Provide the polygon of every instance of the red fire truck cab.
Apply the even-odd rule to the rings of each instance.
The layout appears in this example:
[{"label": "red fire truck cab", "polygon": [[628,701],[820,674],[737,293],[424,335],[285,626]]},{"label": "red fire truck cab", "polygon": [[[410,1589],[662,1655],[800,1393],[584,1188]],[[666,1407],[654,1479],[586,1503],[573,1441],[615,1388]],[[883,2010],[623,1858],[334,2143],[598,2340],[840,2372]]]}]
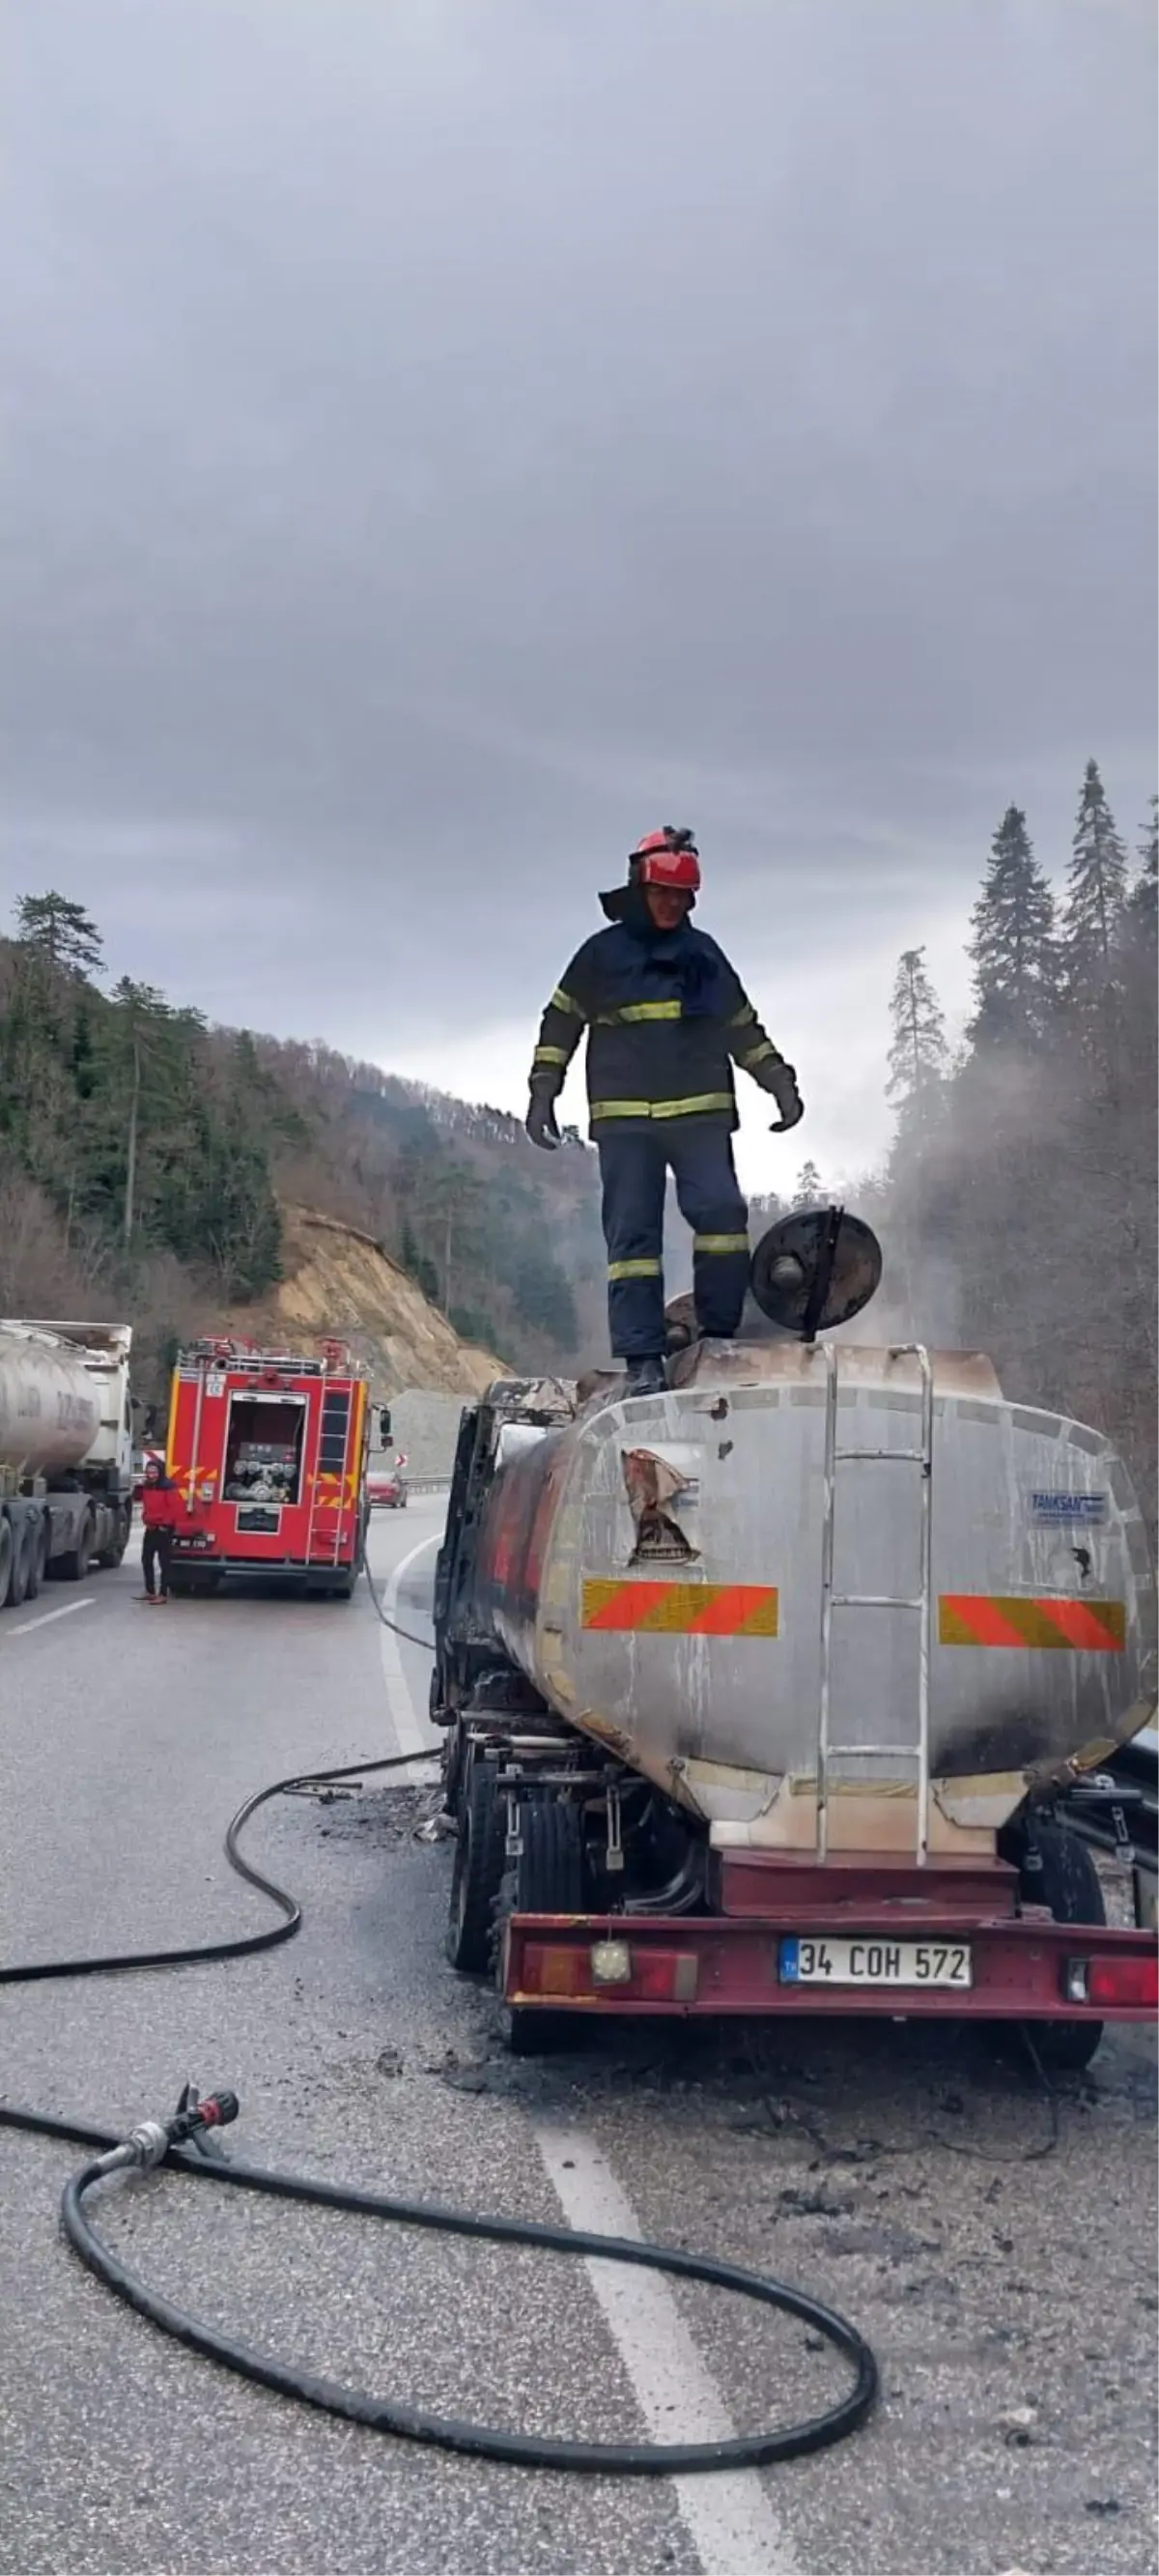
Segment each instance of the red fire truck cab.
[{"label": "red fire truck cab", "polygon": [[179,1355],[172,1382],[166,1464],[180,1494],[169,1583],[173,1593],[214,1590],[226,1576],[259,1575],[349,1599],[363,1562],[367,1512],[368,1380],[341,1342],[323,1342],[315,1357],[265,1352],[236,1340],[195,1343]]}]

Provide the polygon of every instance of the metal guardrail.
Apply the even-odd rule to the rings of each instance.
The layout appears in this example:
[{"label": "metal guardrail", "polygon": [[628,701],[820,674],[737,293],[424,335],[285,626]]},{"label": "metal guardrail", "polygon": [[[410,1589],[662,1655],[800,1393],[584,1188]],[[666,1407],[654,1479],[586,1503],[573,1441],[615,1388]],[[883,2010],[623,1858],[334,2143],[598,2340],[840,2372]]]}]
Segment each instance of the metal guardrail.
[{"label": "metal guardrail", "polygon": [[449,1472],[442,1475],[430,1477],[412,1476],[409,1471],[404,1473],[404,1483],[408,1494],[429,1494],[448,1490],[451,1480]]}]

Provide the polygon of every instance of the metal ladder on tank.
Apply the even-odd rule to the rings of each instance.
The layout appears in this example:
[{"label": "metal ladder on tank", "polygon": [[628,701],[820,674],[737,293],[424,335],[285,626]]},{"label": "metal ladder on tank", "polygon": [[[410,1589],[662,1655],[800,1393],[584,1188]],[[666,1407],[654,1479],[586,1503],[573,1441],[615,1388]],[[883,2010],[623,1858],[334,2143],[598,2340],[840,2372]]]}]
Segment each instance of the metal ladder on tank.
[{"label": "metal ladder on tank", "polygon": [[[829,1856],[830,1763],[843,1757],[877,1765],[904,1762],[916,1769],[917,1811],[917,1864],[924,1867],[928,1858],[930,1803],[930,1673],[932,1610],[931,1514],[933,1447],[933,1369],[927,1347],[917,1343],[893,1346],[891,1357],[915,1356],[920,1374],[919,1446],[902,1449],[840,1447],[838,1439],[839,1353],[835,1345],[825,1344],[826,1404],[824,1432],[821,1603],[821,1661],[817,1772],[817,1856],[823,1863]],[[833,1742],[830,1735],[833,1620],[835,1610],[904,1611],[917,1616],[919,1644],[917,1742],[861,1745]],[[835,1517],[839,1467],[870,1463],[903,1466],[918,1470],[921,1496],[920,1517],[919,1590],[913,1595],[840,1593],[834,1590]]]}]

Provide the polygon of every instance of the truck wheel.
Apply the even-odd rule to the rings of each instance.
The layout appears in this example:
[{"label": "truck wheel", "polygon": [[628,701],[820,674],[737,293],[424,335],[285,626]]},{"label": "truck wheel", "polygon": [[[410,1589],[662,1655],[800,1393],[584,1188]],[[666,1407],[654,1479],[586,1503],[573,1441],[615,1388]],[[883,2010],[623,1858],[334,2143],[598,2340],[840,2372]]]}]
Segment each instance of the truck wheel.
[{"label": "truck wheel", "polygon": [[[1065,1827],[1033,1821],[1028,1824],[1020,1871],[1020,1891],[1025,1901],[1048,1906],[1056,1922],[1105,1926],[1106,1913],[1102,1887],[1090,1848]],[[1058,2072],[1082,2071],[1095,2055],[1104,2034],[1103,2022],[1057,2021],[1028,2023],[1030,2034],[1044,2068]]]},{"label": "truck wheel", "polygon": [[87,1574],[93,1551],[94,1528],[92,1515],[89,1511],[84,1517],[77,1546],[61,1554],[55,1561],[55,1569],[60,1580],[74,1582],[82,1581]]},{"label": "truck wheel", "polygon": [[[505,1921],[513,1913],[583,1914],[586,1900],[582,1813],[573,1803],[540,1797],[523,1803],[520,1816],[522,1853],[506,1872],[496,1912],[496,1977],[501,1980]],[[539,2056],[579,2042],[581,2035],[572,2016],[540,2007],[514,2007],[508,2011],[508,2045],[513,2055],[524,2057]]]},{"label": "truck wheel", "polygon": [[470,1763],[459,1817],[445,1945],[448,1958],[455,1969],[472,1974],[486,1973],[489,1963],[493,1916],[504,1873],[507,1799],[498,1787],[495,1763],[477,1756]]},{"label": "truck wheel", "polygon": [[126,1552],[130,1531],[129,1514],[122,1508],[118,1513],[115,1534],[111,1546],[97,1554],[97,1565],[103,1569],[115,1570],[122,1562]]},{"label": "truck wheel", "polygon": [[39,1595],[45,1578],[49,1541],[48,1527],[41,1521],[33,1532],[30,1552],[28,1580],[25,1598],[30,1602],[35,1601]]},{"label": "truck wheel", "polygon": [[14,1536],[13,1559],[8,1593],[9,1606],[15,1609],[21,1607],[27,1599],[34,1566],[37,1533],[34,1525],[29,1525]]},{"label": "truck wheel", "polygon": [[[458,1829],[463,1796],[466,1786],[465,1739],[461,1721],[445,1725],[441,1759],[443,1808],[445,1812],[453,1816]],[[434,1712],[443,1705],[436,1674],[432,1676],[428,1707],[431,1723],[440,1723]]]},{"label": "truck wheel", "polygon": [[5,1514],[0,1519],[0,1610],[4,1607],[9,1599],[15,1556],[15,1541],[12,1525]]}]

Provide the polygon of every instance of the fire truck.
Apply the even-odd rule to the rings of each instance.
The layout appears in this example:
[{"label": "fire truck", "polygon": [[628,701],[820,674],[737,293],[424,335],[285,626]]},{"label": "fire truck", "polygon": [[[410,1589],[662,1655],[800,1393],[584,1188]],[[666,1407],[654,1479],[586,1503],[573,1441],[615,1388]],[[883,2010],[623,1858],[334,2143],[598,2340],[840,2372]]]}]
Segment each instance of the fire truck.
[{"label": "fire truck", "polygon": [[169,1578],[172,1593],[216,1590],[226,1576],[259,1575],[338,1598],[350,1598],[363,1563],[367,1515],[368,1381],[344,1343],[325,1340],[314,1356],[268,1352],[238,1340],[201,1340],[180,1353],[173,1375],[166,1452],[167,1471],[181,1495]]}]

